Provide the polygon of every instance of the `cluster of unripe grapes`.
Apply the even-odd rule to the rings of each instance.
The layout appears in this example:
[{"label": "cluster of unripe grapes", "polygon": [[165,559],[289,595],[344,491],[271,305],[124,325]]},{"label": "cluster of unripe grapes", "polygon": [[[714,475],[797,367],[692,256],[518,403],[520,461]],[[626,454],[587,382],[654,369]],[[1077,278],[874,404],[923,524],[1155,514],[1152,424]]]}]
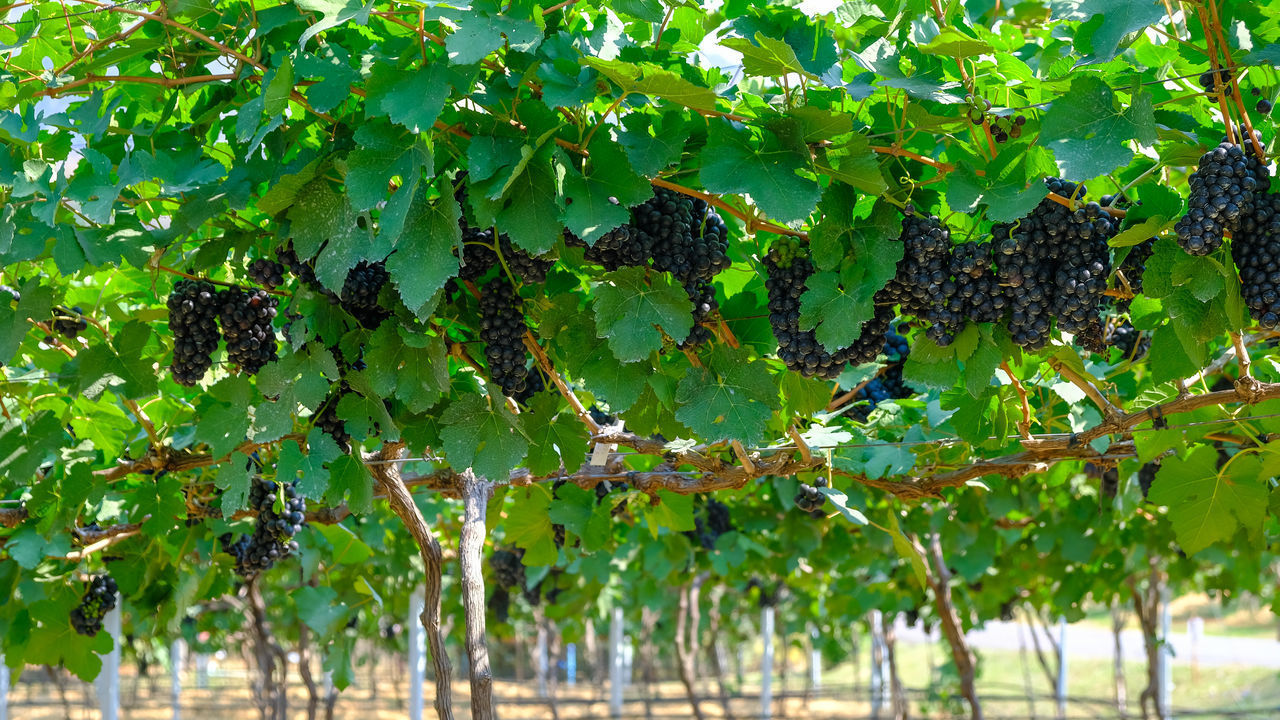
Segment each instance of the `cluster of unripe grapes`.
[{"label": "cluster of unripe grapes", "polygon": [[991,114],[992,105],[990,101],[968,94],[965,99],[967,105],[966,116],[971,124],[978,126],[987,125],[990,129],[995,142],[1002,144],[1014,139],[1021,137],[1023,126],[1027,120],[1021,114],[1009,115]]}]

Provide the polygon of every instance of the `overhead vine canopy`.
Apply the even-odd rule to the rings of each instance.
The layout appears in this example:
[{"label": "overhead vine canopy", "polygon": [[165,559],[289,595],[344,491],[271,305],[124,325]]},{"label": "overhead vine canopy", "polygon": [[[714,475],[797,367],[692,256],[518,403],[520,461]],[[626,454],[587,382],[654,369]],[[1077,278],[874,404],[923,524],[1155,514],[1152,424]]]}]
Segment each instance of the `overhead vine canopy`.
[{"label": "overhead vine canopy", "polygon": [[[1280,392],[1271,350],[1280,318],[1280,187],[1270,188],[1280,17],[1264,3],[1121,0],[668,4],[657,1],[450,4],[321,0],[190,3],[13,3],[0,30],[0,248],[6,292],[0,305],[0,355],[4,368],[0,585],[8,662],[52,662],[80,641],[64,618],[81,600],[76,571],[92,571],[105,547],[133,569],[118,574],[124,594],[145,593],[167,616],[292,552],[302,522],[334,522],[414,486],[456,494],[473,475],[513,486],[560,479],[590,489],[609,479],[658,498],[640,511],[653,530],[694,528],[687,495],[795,475],[802,483],[796,505],[819,514],[828,500],[856,521],[860,500],[881,492],[913,501],[954,494],[1002,494],[1062,461],[1142,471],[1150,501],[1167,507],[1182,549],[1274,543],[1280,496],[1274,485]],[[587,499],[515,492],[506,533],[532,565],[555,563],[554,506]],[[222,572],[160,588],[146,578],[213,557]],[[216,541],[245,515],[260,518],[254,533]]]}]

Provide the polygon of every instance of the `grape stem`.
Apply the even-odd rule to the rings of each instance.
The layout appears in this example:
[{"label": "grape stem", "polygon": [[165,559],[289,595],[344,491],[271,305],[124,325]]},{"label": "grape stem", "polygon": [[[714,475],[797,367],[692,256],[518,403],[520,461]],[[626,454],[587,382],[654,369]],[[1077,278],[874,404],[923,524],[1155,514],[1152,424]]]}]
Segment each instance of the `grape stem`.
[{"label": "grape stem", "polygon": [[1102,411],[1106,418],[1123,417],[1124,413],[1114,406],[1098,389],[1094,384],[1061,361],[1056,359],[1049,359],[1049,363],[1056,371],[1086,394]]},{"label": "grape stem", "polygon": [[1000,366],[1001,370],[1005,373],[1019,398],[1021,405],[1022,419],[1017,425],[1019,434],[1024,441],[1031,439],[1030,428],[1032,420],[1032,415],[1027,392],[1020,380],[1014,373],[1010,367],[1007,360],[1003,360]]}]

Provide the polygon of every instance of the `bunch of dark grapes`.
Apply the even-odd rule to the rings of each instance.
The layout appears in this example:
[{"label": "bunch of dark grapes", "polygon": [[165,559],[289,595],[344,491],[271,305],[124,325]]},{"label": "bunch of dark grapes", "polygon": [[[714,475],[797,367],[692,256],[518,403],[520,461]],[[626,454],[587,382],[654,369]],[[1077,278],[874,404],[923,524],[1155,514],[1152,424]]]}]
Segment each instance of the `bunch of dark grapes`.
[{"label": "bunch of dark grapes", "polygon": [[56,333],[67,339],[74,339],[89,326],[83,315],[83,311],[78,305],[68,310],[64,308],[57,308],[49,327]]},{"label": "bunch of dark grapes", "polygon": [[521,558],[523,553],[504,549],[498,549],[493,552],[489,559],[489,567],[493,570],[495,582],[497,586],[504,589],[517,588],[524,589],[525,583],[525,568]]},{"label": "bunch of dark grapes", "polygon": [[1264,115],[1269,115],[1273,109],[1273,104],[1270,100],[1264,99],[1257,100],[1255,107],[1256,111]]},{"label": "bunch of dark grapes", "polygon": [[[269,288],[273,288],[283,285],[286,268],[283,263],[264,258],[258,258],[251,263],[248,270],[248,277],[255,283]],[[288,252],[293,252],[291,248]],[[296,254],[294,260],[296,261]]]},{"label": "bunch of dark grapes", "polygon": [[899,305],[905,313],[924,319],[928,318],[933,309],[942,305],[942,283],[947,280],[950,267],[951,243],[950,233],[937,216],[918,215],[913,205],[908,205],[904,210],[899,239],[903,244],[903,256],[897,266],[894,278],[890,280],[884,291],[889,301]]},{"label": "bunch of dark grapes", "polygon": [[1240,224],[1232,240],[1232,255],[1240,275],[1242,296],[1252,318],[1263,328],[1270,330],[1280,325],[1280,193],[1259,197],[1252,212]]},{"label": "bunch of dark grapes", "polygon": [[639,236],[639,243],[650,248],[653,267],[658,270],[671,272],[681,282],[696,278],[709,279],[730,266],[727,254],[727,229],[721,217],[702,200],[689,197],[664,188],[656,188],[654,197],[633,209],[633,229]]},{"label": "bunch of dark grapes", "polygon": [[[493,230],[467,227],[463,231],[463,250],[462,263],[459,269],[459,278],[469,281],[478,280],[493,268],[499,265],[499,259],[493,248]],[[555,263],[552,259],[532,256],[524,250],[514,246],[506,234],[502,234],[499,239],[498,246],[507,267],[513,275],[526,283],[540,283],[545,281],[548,272]]]},{"label": "bunch of dark grapes", "polygon": [[[1105,295],[1110,267],[1109,239],[1115,235],[1118,229],[1109,216],[1098,203],[1091,202],[1074,210],[1071,223],[1058,227],[1056,233],[1050,228],[1052,249],[1049,255],[1056,268],[1054,276],[1054,293],[1050,309],[1057,319],[1060,330],[1071,332],[1081,329],[1097,318],[1106,299]],[[1060,194],[1071,197],[1077,188],[1066,182]]]},{"label": "bunch of dark grapes", "polygon": [[1119,483],[1119,471],[1115,464],[1085,462],[1084,470],[1087,477],[1100,480],[1100,494],[1107,499],[1114,499],[1117,494]]},{"label": "bunch of dark grapes", "polygon": [[276,249],[276,256],[278,260],[287,270],[304,284],[315,290],[324,292],[331,293],[320,284],[316,275],[313,261],[301,259],[291,242]]},{"label": "bunch of dark grapes", "polygon": [[263,289],[251,290],[232,288],[221,293],[221,304],[220,317],[229,360],[239,365],[245,373],[252,375],[276,358],[277,341],[272,323],[277,313],[278,300]]},{"label": "bunch of dark grapes", "polygon": [[828,482],[826,478],[819,477],[813,486],[802,482],[793,501],[798,509],[816,518],[823,517],[822,509],[826,501],[826,496],[818,489],[828,487]]},{"label": "bunch of dark grapes", "polygon": [[340,448],[347,452],[351,446],[351,437],[345,428],[345,423],[338,415],[337,409],[342,397],[351,391],[343,386],[336,391],[331,393],[314,415],[314,425],[330,436]]},{"label": "bunch of dark grapes", "polygon": [[295,482],[283,486],[284,502],[282,510],[278,514],[274,508],[277,497],[277,486],[256,476],[250,490],[250,507],[257,515],[253,536],[241,536],[236,542],[230,542],[230,533],[222,537],[223,549],[235,558],[237,574],[247,579],[270,569],[278,561],[298,550],[298,544],[293,538],[305,523],[305,502],[297,493]]},{"label": "bunch of dark grapes", "polygon": [[965,242],[948,248],[947,268],[942,281],[932,288],[931,304],[923,317],[931,322],[925,334],[941,346],[948,346],[969,322],[987,323],[1000,321],[1005,315],[1006,299],[992,269],[990,244],[985,242]]},{"label": "bunch of dark grapes", "polygon": [[1146,499],[1157,474],[1161,467],[1161,460],[1158,458],[1150,462],[1143,464],[1140,468],[1137,474],[1142,497]]},{"label": "bunch of dark grapes", "polygon": [[108,574],[93,577],[81,600],[80,604],[71,610],[69,616],[72,627],[78,634],[94,637],[102,628],[102,618],[117,605],[117,584]]},{"label": "bunch of dark grapes", "polygon": [[693,326],[688,335],[679,345],[681,349],[696,347],[709,342],[715,337],[712,331],[702,324],[712,318],[713,313],[719,308],[713,284],[705,279],[695,278],[684,283],[684,289],[693,307]]},{"label": "bunch of dark grapes", "polygon": [[222,308],[222,299],[213,285],[204,281],[183,279],[177,282],[167,301],[169,324],[174,340],[174,354],[171,369],[175,382],[187,386],[195,386],[212,365],[211,355],[217,348],[219,340],[218,318]]},{"label": "bunch of dark grapes", "polygon": [[641,234],[631,224],[625,224],[606,233],[591,246],[566,229],[564,235],[567,246],[585,248],[584,259],[589,262],[601,265],[610,272],[624,267],[635,267],[646,266],[653,255],[652,237],[647,234]]},{"label": "bunch of dark grapes", "polygon": [[385,266],[385,261],[376,262],[360,261],[346,276],[340,298],[342,307],[355,318],[365,328],[375,328],[390,315],[379,303],[378,298],[382,289],[391,277]]},{"label": "bunch of dark grapes", "polygon": [[1226,88],[1230,81],[1231,75],[1228,69],[1221,68],[1215,72],[1214,70],[1207,71],[1200,76],[1198,80],[1202,88],[1207,92],[1213,93]]},{"label": "bunch of dark grapes", "polygon": [[[1052,321],[1056,316],[1062,329],[1074,332],[1085,330],[1097,321],[1104,299],[1110,262],[1107,241],[1118,230],[1100,205],[1092,202],[1073,211],[1047,197],[1027,216],[1014,223],[1000,223],[993,227],[995,258],[998,283],[1003,287],[1009,312],[1009,329],[1016,344],[1035,351],[1048,343]],[[1075,199],[1079,188],[1076,184],[1056,178],[1045,178],[1049,192]]]},{"label": "bunch of dark grapes", "polygon": [[854,402],[866,401],[866,406],[855,407],[852,413],[856,418],[865,421],[871,411],[881,402],[894,399],[911,398],[915,393],[903,382],[902,373],[903,365],[909,355],[909,342],[905,336],[891,330],[886,332],[882,351],[888,362],[878,375],[869,381],[854,394]]},{"label": "bunch of dark grapes", "polygon": [[508,589],[501,587],[495,587],[487,603],[487,609],[493,616],[495,621],[499,623],[505,623],[509,621],[510,605],[510,595]]},{"label": "bunch of dark grapes", "polygon": [[710,497],[707,502],[704,512],[695,516],[695,530],[684,533],[688,538],[706,550],[713,550],[716,542],[721,535],[734,529],[728,506]]},{"label": "bunch of dark grapes", "polygon": [[1190,192],[1188,213],[1175,224],[1179,245],[1189,254],[1199,256],[1210,254],[1220,247],[1227,231],[1235,232],[1242,220],[1252,214],[1256,198],[1261,198],[1270,188],[1269,172],[1251,151],[1248,155],[1240,146],[1225,141],[1201,157],[1197,170],[1189,177]]},{"label": "bunch of dark grapes", "polygon": [[519,401],[525,401],[538,390],[533,386],[526,364],[524,337],[528,329],[521,306],[521,299],[505,277],[497,277],[482,285],[480,293],[479,308],[481,317],[480,338],[485,342],[485,353],[491,381],[502,389],[503,394]]},{"label": "bunch of dark grapes", "polygon": [[817,377],[832,379],[839,375],[850,360],[849,353],[841,349],[833,354],[822,347],[812,330],[801,330],[799,324],[801,297],[806,290],[805,281],[813,272],[813,266],[795,241],[787,239],[775,242],[763,261],[767,274],[766,287],[768,292],[771,327],[779,344],[778,355],[790,370],[801,372],[805,377]]}]

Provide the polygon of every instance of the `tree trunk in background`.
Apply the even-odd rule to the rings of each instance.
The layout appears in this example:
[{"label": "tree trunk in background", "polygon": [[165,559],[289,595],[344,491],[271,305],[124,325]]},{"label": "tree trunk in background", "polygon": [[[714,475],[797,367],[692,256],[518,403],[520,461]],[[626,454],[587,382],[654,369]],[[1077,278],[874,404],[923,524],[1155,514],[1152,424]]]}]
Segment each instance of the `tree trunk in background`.
[{"label": "tree trunk in background", "polygon": [[258,671],[252,684],[255,699],[262,720],[288,720],[287,678],[288,662],[284,651],[272,638],[272,633],[267,620],[265,603],[258,586],[258,577],[245,584],[247,605],[251,621],[250,625],[253,638],[253,649]]},{"label": "tree trunk in background", "polygon": [[726,661],[721,634],[722,629],[721,624],[720,601],[724,591],[723,586],[718,586],[712,593],[711,601],[709,605],[709,626],[708,630],[709,642],[706,646],[709,663],[712,669],[723,716],[727,720],[734,720],[729,697],[725,685]]},{"label": "tree trunk in background", "polygon": [[459,559],[465,620],[465,633],[471,695],[471,712],[473,720],[493,720],[495,716],[493,701],[493,682],[486,636],[486,609],[482,557],[486,533],[486,511],[492,488],[492,483],[477,476],[469,468],[460,473],[464,506],[464,517],[459,540]]},{"label": "tree trunk in background", "polygon": [[515,661],[514,659],[516,678],[517,682],[521,683],[525,682],[527,675],[527,670],[525,666],[526,659],[526,651],[524,639],[525,633],[521,623],[517,622],[515,625]]},{"label": "tree trunk in background", "polygon": [[299,673],[307,692],[307,720],[318,720],[318,713],[321,699],[319,689],[312,674],[311,662],[310,633],[305,623],[299,622],[297,627],[298,635],[297,651],[298,655],[298,665]]},{"label": "tree trunk in background", "polygon": [[982,720],[983,715],[975,684],[975,657],[968,644],[951,596],[949,583],[951,578],[938,536],[934,534],[929,540],[928,561],[924,563],[926,579],[934,594],[943,634],[949,643],[953,660],[960,678],[960,693],[970,704],[971,720]]},{"label": "tree trunk in background", "polygon": [[558,667],[557,662],[559,641],[555,624],[546,617],[545,611],[540,613],[539,624],[539,645],[547,649],[547,661],[545,665],[539,664],[543,675],[542,681],[547,689],[546,697],[551,715],[553,720],[559,720],[557,696]]},{"label": "tree trunk in background", "polygon": [[72,720],[72,711],[70,703],[67,697],[65,683],[63,678],[60,673],[51,665],[45,665],[44,668],[46,674],[54,685],[58,693],[59,698],[63,708],[65,720]]},{"label": "tree trunk in background", "polygon": [[[1026,638],[1023,623],[1015,617],[1015,622],[1018,630],[1020,662],[1023,676],[1024,690],[1028,706],[1029,720],[1036,720],[1037,712],[1033,682]],[[1034,627],[1030,631],[1034,633]]]},{"label": "tree trunk in background", "polygon": [[675,633],[675,643],[679,675],[696,720],[705,720],[698,698],[695,682],[695,663],[698,649],[696,640],[699,622],[697,608],[701,583],[705,581],[706,573],[691,581],[689,585],[678,589],[679,594]]},{"label": "tree trunk in background", "polygon": [[1118,600],[1113,600],[1111,607],[1111,613],[1113,637],[1113,681],[1116,707],[1121,719],[1127,716],[1127,693],[1121,636],[1123,630],[1127,622],[1127,614]]},{"label": "tree trunk in background", "polygon": [[907,720],[909,713],[909,708],[905,695],[905,691],[901,682],[896,659],[896,639],[895,626],[897,614],[882,614],[882,634],[889,673],[888,684],[891,701],[892,717],[896,720]]},{"label": "tree trunk in background", "polygon": [[1163,572],[1159,569],[1159,558],[1154,557],[1150,558],[1150,572],[1145,592],[1139,589],[1136,576],[1126,579],[1131,591],[1134,609],[1143,635],[1145,653],[1147,658],[1147,683],[1139,697],[1141,710],[1144,720],[1164,717],[1164,709],[1160,707],[1160,678],[1159,674],[1161,649],[1159,629],[1160,591],[1165,580]]},{"label": "tree trunk in background", "polygon": [[384,443],[383,447],[372,459],[383,461],[368,466],[377,484],[385,495],[389,504],[414,539],[424,565],[425,600],[421,620],[425,630],[434,672],[435,696],[435,709],[439,720],[454,720],[451,701],[452,671],[441,626],[441,597],[443,558],[441,546],[419,510],[400,475],[400,463],[396,462],[403,453],[403,443]]}]

